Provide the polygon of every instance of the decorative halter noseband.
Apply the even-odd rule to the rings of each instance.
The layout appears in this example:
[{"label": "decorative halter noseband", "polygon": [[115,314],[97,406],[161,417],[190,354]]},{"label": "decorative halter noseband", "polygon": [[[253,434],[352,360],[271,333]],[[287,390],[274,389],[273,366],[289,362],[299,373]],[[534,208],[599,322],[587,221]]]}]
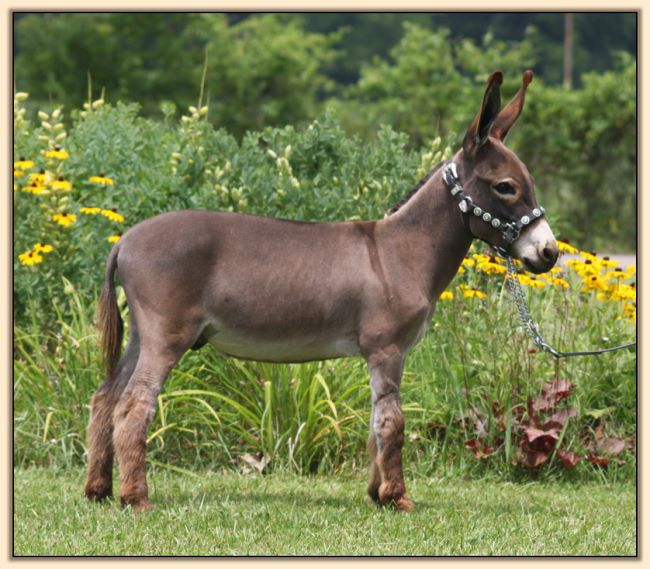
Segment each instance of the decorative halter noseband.
[{"label": "decorative halter noseband", "polygon": [[450,191],[452,196],[458,201],[458,206],[463,215],[466,230],[474,237],[469,229],[468,217],[471,213],[501,232],[503,241],[501,245],[488,244],[494,248],[498,254],[508,258],[510,246],[520,236],[522,229],[536,219],[544,216],[546,210],[542,207],[534,208],[530,214],[522,216],[519,220],[504,222],[487,211],[474,204],[472,198],[463,191],[454,162],[450,161],[443,169],[443,179]]}]

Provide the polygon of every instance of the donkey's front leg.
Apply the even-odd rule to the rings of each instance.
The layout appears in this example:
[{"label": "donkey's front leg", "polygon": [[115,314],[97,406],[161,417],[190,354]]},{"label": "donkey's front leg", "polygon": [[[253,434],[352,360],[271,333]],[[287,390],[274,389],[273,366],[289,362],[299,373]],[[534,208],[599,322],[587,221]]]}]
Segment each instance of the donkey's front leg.
[{"label": "donkey's front leg", "polygon": [[372,398],[372,409],[370,429],[369,448],[372,461],[371,474],[368,492],[372,499],[383,505],[389,505],[401,511],[412,511],[413,503],[407,495],[403,478],[402,455],[402,448],[404,440],[404,420],[401,408],[399,392],[405,353],[396,346],[391,346],[375,351],[366,358],[370,371]]}]

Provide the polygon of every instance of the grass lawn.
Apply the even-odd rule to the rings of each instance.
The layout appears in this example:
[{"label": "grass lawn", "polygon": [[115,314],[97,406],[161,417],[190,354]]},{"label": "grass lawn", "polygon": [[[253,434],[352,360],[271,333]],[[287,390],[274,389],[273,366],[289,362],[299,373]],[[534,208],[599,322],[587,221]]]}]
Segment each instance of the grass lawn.
[{"label": "grass lawn", "polygon": [[14,471],[14,504],[13,551],[15,556],[182,556],[277,556],[409,556],[546,555],[563,556],[587,555],[636,556],[636,493],[633,483],[538,483],[516,484],[492,480],[411,479],[407,482],[417,510],[406,515],[374,507],[365,496],[365,478],[360,476],[304,477],[278,473],[264,477],[242,476],[232,473],[205,473],[198,477],[158,470],[150,473],[150,493],[156,509],[140,516],[119,508],[115,501],[102,505],[88,503],[82,496],[84,474],[81,470],[19,469]]}]

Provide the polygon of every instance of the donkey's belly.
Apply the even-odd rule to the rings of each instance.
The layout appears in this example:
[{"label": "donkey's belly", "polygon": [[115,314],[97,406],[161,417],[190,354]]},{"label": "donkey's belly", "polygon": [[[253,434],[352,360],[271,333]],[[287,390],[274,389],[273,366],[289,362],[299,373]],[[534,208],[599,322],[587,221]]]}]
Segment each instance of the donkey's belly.
[{"label": "donkey's belly", "polygon": [[222,355],[251,360],[281,363],[293,363],[353,356],[359,355],[360,351],[355,335],[344,335],[331,337],[302,335],[298,337],[284,338],[266,338],[249,333],[210,326],[204,334],[208,342]]}]

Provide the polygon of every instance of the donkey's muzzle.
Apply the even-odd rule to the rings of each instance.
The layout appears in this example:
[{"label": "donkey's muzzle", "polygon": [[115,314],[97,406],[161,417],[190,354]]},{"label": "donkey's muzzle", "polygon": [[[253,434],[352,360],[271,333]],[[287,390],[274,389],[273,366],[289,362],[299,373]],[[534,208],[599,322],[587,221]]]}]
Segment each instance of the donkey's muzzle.
[{"label": "donkey's muzzle", "polygon": [[546,272],[553,268],[556,263],[559,253],[557,244],[554,239],[536,245],[533,255],[524,255],[521,259],[528,271],[538,274]]}]

